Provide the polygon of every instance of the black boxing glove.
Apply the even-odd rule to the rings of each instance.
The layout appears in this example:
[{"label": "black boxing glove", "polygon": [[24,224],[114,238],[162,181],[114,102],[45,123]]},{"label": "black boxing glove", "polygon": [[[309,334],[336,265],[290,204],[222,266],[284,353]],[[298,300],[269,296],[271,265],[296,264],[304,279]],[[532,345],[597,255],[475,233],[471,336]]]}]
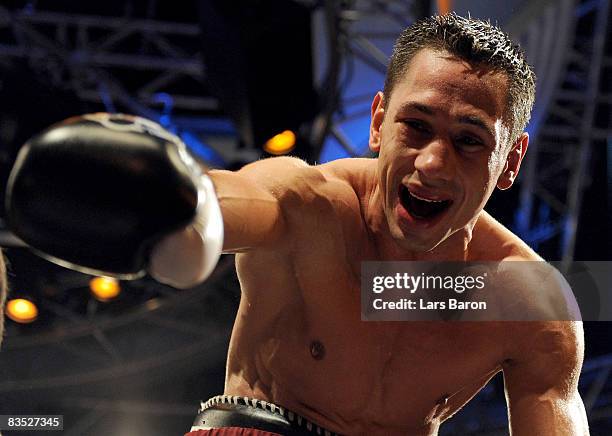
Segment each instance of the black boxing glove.
[{"label": "black boxing glove", "polygon": [[[129,115],[100,113],[75,117],[53,126],[28,141],[21,149],[9,179],[6,198],[7,220],[12,231],[41,255],[59,264],[88,273],[107,275],[128,279],[140,277],[149,269],[155,278],[178,287],[187,287],[205,279],[214,268],[222,250],[223,226],[219,205],[210,179],[202,172],[180,139],[149,120]],[[178,272],[173,276],[173,266],[167,262],[177,262]],[[151,263],[156,264],[163,274],[157,274]]]}]

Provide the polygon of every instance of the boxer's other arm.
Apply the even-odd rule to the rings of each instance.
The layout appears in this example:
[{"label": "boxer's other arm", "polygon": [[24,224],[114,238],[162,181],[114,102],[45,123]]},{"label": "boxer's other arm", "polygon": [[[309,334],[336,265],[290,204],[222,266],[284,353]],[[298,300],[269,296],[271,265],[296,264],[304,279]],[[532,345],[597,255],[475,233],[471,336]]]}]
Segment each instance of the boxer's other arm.
[{"label": "boxer's other arm", "polygon": [[531,339],[527,339],[517,358],[509,359],[503,366],[504,378],[511,434],[515,436],[532,435],[589,435],[588,424],[583,403],[577,389],[584,351],[583,331],[581,322],[560,321],[554,322],[530,323],[531,327],[525,330],[531,333]]}]

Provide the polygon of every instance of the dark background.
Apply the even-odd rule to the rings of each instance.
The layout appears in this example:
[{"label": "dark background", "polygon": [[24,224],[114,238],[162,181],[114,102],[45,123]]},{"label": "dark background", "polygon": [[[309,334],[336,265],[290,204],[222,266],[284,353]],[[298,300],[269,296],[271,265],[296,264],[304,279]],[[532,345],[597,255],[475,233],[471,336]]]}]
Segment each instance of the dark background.
[{"label": "dark background", "polygon": [[[285,126],[299,132],[295,154],[315,163],[342,157],[367,155],[367,125],[371,98],[382,85],[384,66],[380,53],[386,53],[399,30],[423,14],[436,10],[436,2],[404,1],[339,2],[259,1],[111,1],[99,2],[49,1],[0,1],[0,169],[0,186],[4,186],[19,148],[33,134],[72,115],[98,111],[132,112],[155,120],[181,136],[196,155],[210,165],[232,169],[265,155],[261,142]],[[224,256],[217,271],[207,283],[192,290],[177,291],[148,279],[122,283],[123,294],[111,304],[99,303],[89,295],[88,276],[63,269],[37,257],[19,244],[1,219],[0,242],[8,259],[11,296],[25,296],[37,302],[41,314],[35,323],[23,326],[6,319],[7,331],[0,357],[0,414],[64,414],[64,433],[71,435],[114,435],[178,434],[189,429],[199,401],[223,391],[225,352],[240,294],[231,256]],[[455,1],[456,11],[489,18],[511,31],[518,21],[533,21],[538,33],[524,25],[524,44],[538,71],[539,98],[530,130],[533,144],[515,188],[494,194],[486,210],[522,237],[547,260],[612,260],[611,233],[612,169],[609,1],[572,2],[566,22],[559,18],[564,2],[485,2]],[[607,373],[612,364],[611,323],[585,321],[586,355],[580,389],[587,406],[592,434],[611,434],[612,388]],[[463,411],[442,427],[442,434],[508,434],[502,380],[497,376]],[[579,183],[579,204],[573,209],[565,204],[584,149],[587,157]],[[568,253],[566,221],[578,219],[575,248]],[[533,189],[526,180],[528,160],[537,159]],[[538,62],[548,50],[567,53],[557,65],[552,58]],[[158,23],[173,23],[169,31]],[[528,214],[527,225],[520,214]]]}]

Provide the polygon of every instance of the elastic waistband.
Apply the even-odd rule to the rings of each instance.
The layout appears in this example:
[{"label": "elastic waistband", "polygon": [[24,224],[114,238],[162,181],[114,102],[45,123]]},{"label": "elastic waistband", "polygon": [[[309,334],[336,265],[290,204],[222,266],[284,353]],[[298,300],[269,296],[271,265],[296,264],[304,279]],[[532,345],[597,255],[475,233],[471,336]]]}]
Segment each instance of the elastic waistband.
[{"label": "elastic waistband", "polygon": [[198,414],[191,430],[207,429],[225,427],[236,427],[253,428],[289,436],[310,436],[314,435],[333,436],[341,436],[336,433],[332,432],[285,408],[265,401],[246,397],[223,395],[218,395],[201,404]]}]

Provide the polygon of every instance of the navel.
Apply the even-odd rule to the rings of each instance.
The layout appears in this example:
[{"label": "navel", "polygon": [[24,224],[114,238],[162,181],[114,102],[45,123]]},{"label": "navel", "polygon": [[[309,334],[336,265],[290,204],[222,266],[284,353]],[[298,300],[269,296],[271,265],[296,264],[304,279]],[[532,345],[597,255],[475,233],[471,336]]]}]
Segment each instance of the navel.
[{"label": "navel", "polygon": [[324,346],[320,341],[316,340],[314,340],[310,345],[310,352],[312,357],[316,360],[321,360],[324,358],[326,351]]}]

